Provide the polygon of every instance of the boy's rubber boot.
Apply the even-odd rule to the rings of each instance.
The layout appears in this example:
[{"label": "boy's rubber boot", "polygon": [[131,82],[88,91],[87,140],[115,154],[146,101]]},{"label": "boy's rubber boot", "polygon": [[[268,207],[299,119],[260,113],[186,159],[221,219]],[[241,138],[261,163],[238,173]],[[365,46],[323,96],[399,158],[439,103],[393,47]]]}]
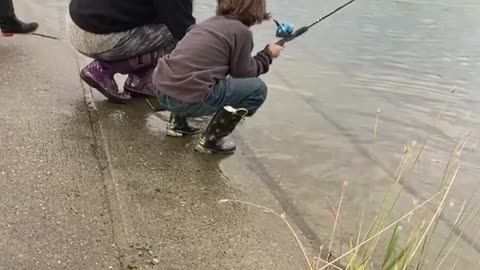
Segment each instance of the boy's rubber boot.
[{"label": "boy's rubber boot", "polygon": [[30,23],[26,23],[20,20],[15,16],[12,16],[8,17],[0,18],[0,27],[2,34],[2,35],[7,37],[12,36],[16,34],[29,34],[35,32],[38,28],[39,24],[34,22]]},{"label": "boy's rubber boot", "polygon": [[180,137],[193,135],[199,133],[200,129],[190,126],[186,117],[180,116],[172,112],[170,115],[170,119],[168,124],[167,127],[167,135],[173,137]]},{"label": "boy's rubber boot", "polygon": [[231,141],[227,140],[226,137],[232,133],[240,121],[248,114],[248,110],[242,108],[236,109],[230,106],[225,106],[216,113],[210,122],[206,129],[197,142],[195,146],[195,150],[202,153],[219,154],[233,154],[236,149],[236,145]]}]

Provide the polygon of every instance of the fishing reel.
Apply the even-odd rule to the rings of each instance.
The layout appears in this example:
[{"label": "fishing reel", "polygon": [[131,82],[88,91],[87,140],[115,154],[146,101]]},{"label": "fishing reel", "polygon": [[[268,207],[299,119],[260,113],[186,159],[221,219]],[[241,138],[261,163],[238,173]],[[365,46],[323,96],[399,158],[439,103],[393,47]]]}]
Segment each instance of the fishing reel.
[{"label": "fishing reel", "polygon": [[307,26],[300,27],[299,29],[295,30],[292,24],[286,23],[279,23],[278,21],[274,20],[277,26],[276,37],[281,38],[281,39],[275,43],[283,47],[286,43],[295,39],[304,34],[311,28],[319,23],[352,3],[357,0],[350,0],[350,1],[339,7],[333,11],[319,19]]},{"label": "fishing reel", "polygon": [[277,27],[276,33],[276,37],[279,38],[289,38],[293,36],[294,32],[295,32],[294,27],[292,24],[288,23],[285,22],[281,23],[276,20],[274,20],[275,23]]}]

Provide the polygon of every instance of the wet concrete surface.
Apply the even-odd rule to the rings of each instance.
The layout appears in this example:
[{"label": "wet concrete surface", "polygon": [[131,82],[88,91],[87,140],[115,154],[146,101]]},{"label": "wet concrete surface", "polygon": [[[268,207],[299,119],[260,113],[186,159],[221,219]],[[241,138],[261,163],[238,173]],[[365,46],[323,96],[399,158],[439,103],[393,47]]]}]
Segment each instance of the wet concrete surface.
[{"label": "wet concrete surface", "polygon": [[[98,162],[92,150],[93,137],[88,113],[83,94],[79,89],[79,82],[76,69],[66,68],[68,62],[75,63],[73,55],[65,52],[65,46],[59,42],[42,40],[31,37],[8,39],[2,38],[0,44],[0,87],[2,94],[0,109],[0,191],[1,195],[0,214],[0,269],[98,269],[119,268],[118,254],[112,230],[112,221]],[[56,59],[51,57],[50,51],[58,52]]]},{"label": "wet concrete surface", "polygon": [[196,155],[189,146],[190,140],[174,140],[165,138],[165,122],[152,114],[145,102],[141,101],[128,107],[113,105],[107,102],[97,102],[97,107],[112,179],[118,199],[127,245],[149,243],[157,253],[161,266],[170,269],[187,269],[195,267],[206,269],[260,269],[264,267],[282,268],[286,269],[301,262],[300,253],[296,252],[284,257],[287,246],[295,248],[293,240],[282,225],[269,215],[265,215],[262,211],[252,212],[242,207],[218,204],[220,200],[227,198],[239,198],[249,201],[256,199],[249,190],[264,191],[262,201],[270,205],[274,200],[258,182],[242,189],[238,187],[222,174],[218,167],[219,160]]},{"label": "wet concrete surface", "polygon": [[[83,173],[92,175],[90,181],[105,188],[105,195],[88,185],[99,198],[87,198],[95,201],[89,211],[108,211],[107,233],[94,232],[116,244],[117,248],[99,247],[98,252],[89,246],[83,249],[102,258],[117,258],[116,262],[124,267],[150,264],[154,258],[160,262],[158,269],[183,269],[193,267],[205,269],[290,269],[301,263],[301,255],[292,238],[278,220],[254,209],[216,204],[219,199],[238,198],[268,206],[285,213],[313,250],[330,239],[333,217],[327,202],[337,203],[345,180],[349,181],[340,222],[347,232],[343,237],[347,241],[357,232],[362,208],[370,219],[390,186],[405,144],[412,140],[420,142],[430,135],[421,164],[406,187],[397,212],[411,208],[413,200],[424,200],[437,190],[444,165],[434,161],[446,161],[460,133],[470,129],[474,135],[464,156],[464,164],[447,203],[447,210],[441,222],[439,239],[448,232],[464,202],[477,185],[479,156],[475,149],[479,95],[475,88],[478,83],[478,13],[480,5],[473,1],[360,1],[329,19],[298,40],[290,44],[265,78],[270,87],[269,99],[258,114],[239,128],[235,135],[240,147],[236,155],[223,159],[194,155],[188,140],[171,140],[165,137],[165,115],[153,114],[141,99],[127,106],[109,104],[103,97],[79,84],[73,52],[67,52],[67,43],[54,43],[65,59],[47,58],[53,42],[31,37],[1,42],[2,76],[20,63],[4,57],[9,51],[42,70],[42,58],[54,67],[62,66],[62,74],[34,76],[35,84],[58,88],[64,98],[58,101],[58,94],[45,95],[43,116],[34,123],[60,123],[74,129],[65,135],[64,144],[52,139],[59,135],[53,128],[47,142],[60,144],[65,155],[96,162],[98,169]],[[321,2],[304,0],[298,6],[284,0],[268,4],[276,18],[289,20],[297,25],[306,24],[341,4],[332,0]],[[19,2],[23,11],[32,14],[49,14],[45,16],[31,15],[42,23],[41,31],[62,36],[65,1]],[[452,258],[462,270],[478,260],[477,232],[474,224],[464,231]],[[13,122],[29,111],[34,118],[34,107],[19,106],[11,101],[21,98],[12,92],[13,97],[2,99],[2,111],[19,113]],[[76,152],[65,150],[76,138],[82,122],[85,127],[89,152]],[[274,26],[270,24],[254,27],[257,49],[272,40]],[[212,13],[215,1],[196,1],[195,11],[200,21]],[[57,112],[47,105],[52,97],[74,116],[58,122]],[[8,77],[7,83],[28,91],[24,82]],[[8,137],[6,141],[14,147],[33,144]],[[451,103],[438,122],[434,121],[448,99]],[[373,130],[379,107],[380,111],[376,137]],[[5,186],[1,193],[15,194],[10,186]],[[53,159],[44,166],[58,166],[59,159]],[[32,127],[26,123],[17,127],[23,132]],[[78,229],[92,228],[96,223],[92,222]],[[79,170],[62,165],[65,172]],[[449,95],[454,85],[458,89],[454,96]],[[81,66],[88,60],[77,56]],[[15,256],[9,263],[23,262]],[[11,242],[22,238],[14,233]],[[57,188],[52,182],[46,192]],[[80,269],[79,264],[71,264],[72,269]],[[23,155],[15,152],[10,155],[19,158]],[[26,164],[14,162],[27,170]],[[109,255],[99,255],[104,248]],[[41,101],[36,95],[31,100]],[[54,196],[49,193],[40,197]]]}]

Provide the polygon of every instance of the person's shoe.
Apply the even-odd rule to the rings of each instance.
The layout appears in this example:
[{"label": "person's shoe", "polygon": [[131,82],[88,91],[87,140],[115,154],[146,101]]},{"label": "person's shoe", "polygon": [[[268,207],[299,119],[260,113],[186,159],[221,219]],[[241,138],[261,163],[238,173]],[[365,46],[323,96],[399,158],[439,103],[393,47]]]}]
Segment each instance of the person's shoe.
[{"label": "person's shoe", "polygon": [[32,22],[30,23],[26,23],[20,20],[15,16],[7,18],[1,19],[0,20],[0,28],[3,36],[12,36],[15,34],[29,34],[35,32],[38,28],[38,23]]},{"label": "person's shoe", "polygon": [[129,74],[125,82],[124,87],[124,91],[129,92],[132,97],[154,97],[155,93],[151,78],[153,69],[147,72],[143,72],[143,74],[138,72]]},{"label": "person's shoe", "polygon": [[200,129],[190,126],[188,122],[186,117],[179,116],[172,112],[170,115],[170,119],[168,124],[167,127],[167,135],[173,137],[180,137],[193,135],[199,133]]},{"label": "person's shoe", "polygon": [[103,65],[99,61],[95,60],[84,68],[83,68],[80,74],[81,79],[91,87],[97,89],[101,93],[108,99],[113,102],[125,104],[132,98],[128,92],[119,93],[117,84],[114,79],[114,73],[109,69],[108,64]]},{"label": "person's shoe", "polygon": [[227,136],[231,134],[240,121],[248,114],[248,110],[244,109],[245,108],[236,109],[230,106],[225,106],[217,112],[210,122],[203,134],[200,137],[195,146],[195,150],[202,153],[219,154],[232,154],[236,150],[236,146],[233,142],[226,139]]}]

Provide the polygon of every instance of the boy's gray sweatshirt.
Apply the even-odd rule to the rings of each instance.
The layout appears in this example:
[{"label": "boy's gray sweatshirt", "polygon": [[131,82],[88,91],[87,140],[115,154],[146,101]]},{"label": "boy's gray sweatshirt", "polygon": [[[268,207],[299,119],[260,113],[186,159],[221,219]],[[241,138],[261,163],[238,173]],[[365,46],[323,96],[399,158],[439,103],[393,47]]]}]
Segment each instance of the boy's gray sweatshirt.
[{"label": "boy's gray sweatshirt", "polygon": [[229,75],[234,78],[242,78],[257,77],[267,72],[272,61],[271,53],[265,48],[252,58],[253,42],[253,35],[249,28],[237,20],[226,18],[222,16],[216,16],[191,27],[185,36],[171,53],[158,60],[153,76],[153,83],[157,91],[163,94],[187,103],[195,103],[203,101],[217,80],[223,80]]}]

